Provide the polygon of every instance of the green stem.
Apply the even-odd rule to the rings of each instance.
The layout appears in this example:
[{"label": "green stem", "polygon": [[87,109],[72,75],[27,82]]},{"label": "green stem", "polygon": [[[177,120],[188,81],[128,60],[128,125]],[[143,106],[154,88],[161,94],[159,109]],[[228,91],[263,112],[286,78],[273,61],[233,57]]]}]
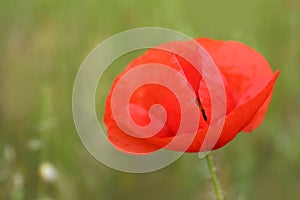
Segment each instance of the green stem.
[{"label": "green stem", "polygon": [[207,154],[207,156],[205,157],[211,177],[213,184],[215,192],[217,199],[218,200],[223,200],[222,192],[220,187],[218,179],[216,175],[214,167],[211,156],[209,155],[211,154]]}]

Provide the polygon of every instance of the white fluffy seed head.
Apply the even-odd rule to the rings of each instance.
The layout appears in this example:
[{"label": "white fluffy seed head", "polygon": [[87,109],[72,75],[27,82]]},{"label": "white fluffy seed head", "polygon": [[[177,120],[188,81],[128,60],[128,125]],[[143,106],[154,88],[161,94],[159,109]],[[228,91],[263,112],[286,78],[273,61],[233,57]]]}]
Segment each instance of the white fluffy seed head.
[{"label": "white fluffy seed head", "polygon": [[57,179],[57,170],[52,163],[51,163],[47,161],[42,163],[41,163],[39,167],[39,172],[40,178],[44,181],[48,183],[52,183],[56,181]]}]

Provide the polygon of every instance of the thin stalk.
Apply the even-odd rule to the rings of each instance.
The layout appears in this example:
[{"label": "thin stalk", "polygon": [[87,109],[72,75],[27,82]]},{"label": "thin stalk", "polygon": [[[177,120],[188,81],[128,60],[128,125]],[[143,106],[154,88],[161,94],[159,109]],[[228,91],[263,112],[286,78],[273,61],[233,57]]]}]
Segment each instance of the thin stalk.
[{"label": "thin stalk", "polygon": [[212,161],[212,159],[210,155],[210,154],[211,153],[207,154],[205,158],[207,163],[208,168],[210,173],[214,188],[217,199],[218,200],[223,200],[222,192],[220,186],[218,179],[215,172],[214,165]]}]

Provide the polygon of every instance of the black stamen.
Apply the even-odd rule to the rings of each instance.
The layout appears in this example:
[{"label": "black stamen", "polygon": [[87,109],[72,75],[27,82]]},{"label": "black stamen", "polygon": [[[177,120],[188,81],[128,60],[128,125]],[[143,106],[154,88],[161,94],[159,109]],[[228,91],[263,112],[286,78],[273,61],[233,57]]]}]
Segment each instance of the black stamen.
[{"label": "black stamen", "polygon": [[201,109],[201,112],[203,117],[205,121],[207,121],[207,117],[204,109]]},{"label": "black stamen", "polygon": [[[201,103],[200,104],[200,100],[197,96],[196,100],[196,104],[200,107]],[[202,107],[202,106],[201,105],[201,107]]]},{"label": "black stamen", "polygon": [[205,121],[207,121],[207,117],[204,109],[202,105],[201,104],[200,100],[197,96],[196,101],[196,103],[199,107],[203,117]]}]

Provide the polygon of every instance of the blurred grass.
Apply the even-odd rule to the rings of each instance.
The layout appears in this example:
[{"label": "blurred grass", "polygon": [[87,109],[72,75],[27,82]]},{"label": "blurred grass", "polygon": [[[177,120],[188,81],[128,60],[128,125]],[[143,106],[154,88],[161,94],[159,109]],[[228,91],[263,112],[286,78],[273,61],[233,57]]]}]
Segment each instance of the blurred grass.
[{"label": "blurred grass", "polygon": [[[99,199],[104,200],[133,199],[171,199],[175,200],[190,199],[214,199],[210,182],[204,161],[198,161],[197,155],[189,154],[167,168],[153,173],[138,175],[120,173],[106,167],[94,160],[81,144],[74,127],[71,110],[71,99],[72,87],[76,73],[81,63],[90,50],[100,42],[111,35],[132,28],[146,26],[157,26],[175,29],[193,37],[203,36],[227,40],[239,40],[257,49],[269,60],[274,69],[281,69],[281,74],[275,88],[274,97],[263,125],[252,134],[241,134],[226,147],[214,153],[218,171],[227,199],[249,200],[256,199],[298,199],[300,187],[300,145],[299,103],[300,99],[299,89],[300,41],[300,2],[296,0],[216,1],[174,1],[170,0],[160,1],[124,1],[120,0],[110,1],[63,1],[55,0],[33,1],[2,0],[0,4],[0,132],[0,199]],[[47,160],[56,168],[58,175],[56,182],[45,182],[39,175],[39,166]],[[130,55],[118,62],[118,67],[107,72],[107,77],[103,81],[108,89],[114,76],[130,59]],[[107,91],[99,91],[97,97],[100,107]]]}]

